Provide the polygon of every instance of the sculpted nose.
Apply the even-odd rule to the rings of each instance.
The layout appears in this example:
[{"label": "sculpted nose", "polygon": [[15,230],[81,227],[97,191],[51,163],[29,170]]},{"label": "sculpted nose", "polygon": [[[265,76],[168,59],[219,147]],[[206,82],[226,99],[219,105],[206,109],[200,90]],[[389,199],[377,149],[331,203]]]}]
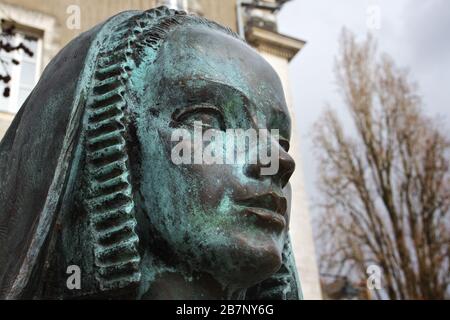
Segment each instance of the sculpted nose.
[{"label": "sculpted nose", "polygon": [[283,188],[285,187],[295,170],[295,162],[293,158],[282,148],[280,148],[279,164],[279,168],[278,172],[274,177],[281,186]]},{"label": "sculpted nose", "polygon": [[293,159],[282,147],[278,146],[279,150],[279,156],[278,160],[279,164],[277,172],[271,176],[261,176],[261,168],[271,166],[269,165],[262,165],[258,158],[257,164],[247,164],[245,167],[244,172],[246,176],[255,179],[260,179],[266,177],[268,177],[274,180],[276,184],[280,185],[282,189],[285,187],[293,173],[295,169],[295,162]]}]

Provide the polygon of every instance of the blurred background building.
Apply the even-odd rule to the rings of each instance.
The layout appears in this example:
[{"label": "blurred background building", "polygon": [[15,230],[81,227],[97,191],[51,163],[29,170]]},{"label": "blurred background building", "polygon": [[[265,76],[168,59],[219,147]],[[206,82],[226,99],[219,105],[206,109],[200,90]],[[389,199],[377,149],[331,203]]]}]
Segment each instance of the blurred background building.
[{"label": "blurred background building", "polygon": [[[143,10],[160,5],[166,5],[172,8],[181,9],[198,14],[227,26],[237,32],[262,54],[279,74],[284,86],[286,97],[293,121],[293,130],[290,153],[297,163],[297,169],[291,180],[293,194],[291,224],[291,232],[296,259],[305,299],[321,299],[321,293],[308,206],[304,188],[298,129],[291,94],[288,67],[291,60],[302,48],[306,42],[282,34],[278,32],[276,15],[288,0],[133,0],[0,0],[0,16],[3,28],[5,23],[14,22],[16,32],[11,40],[12,45],[23,43],[33,52],[33,56],[26,55],[22,49],[10,52],[0,51],[0,58],[3,69],[0,73],[8,72],[11,76],[9,98],[1,95],[4,90],[5,83],[0,83],[0,138],[3,136],[14,116],[37,82],[44,68],[62,47],[79,34],[111,16],[119,12],[132,9]],[[12,59],[17,60],[18,64],[6,63]]]}]

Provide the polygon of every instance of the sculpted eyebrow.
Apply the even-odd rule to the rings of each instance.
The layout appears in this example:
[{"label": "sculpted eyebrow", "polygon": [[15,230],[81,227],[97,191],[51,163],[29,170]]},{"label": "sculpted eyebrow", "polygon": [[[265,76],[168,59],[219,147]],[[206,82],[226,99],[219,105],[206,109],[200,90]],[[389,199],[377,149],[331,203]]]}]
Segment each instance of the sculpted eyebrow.
[{"label": "sculpted eyebrow", "polygon": [[201,78],[203,79],[198,79],[198,80],[206,82],[208,84],[217,86],[220,89],[224,89],[232,91],[236,94],[240,96],[246,101],[250,101],[249,97],[242,91],[240,89],[233,86],[229,84],[219,81],[207,78]]}]

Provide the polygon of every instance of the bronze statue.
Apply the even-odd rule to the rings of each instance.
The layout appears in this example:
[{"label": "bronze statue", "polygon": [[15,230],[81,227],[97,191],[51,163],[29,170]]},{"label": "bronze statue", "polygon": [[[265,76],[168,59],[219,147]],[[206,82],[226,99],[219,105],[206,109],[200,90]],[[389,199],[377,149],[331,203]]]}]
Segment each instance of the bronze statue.
[{"label": "bronze statue", "polygon": [[[289,179],[294,169],[294,162],[287,152],[290,135],[290,120],[280,80],[268,63],[232,31],[200,17],[161,7],[144,12],[132,11],[120,13],[76,38],[63,49],[46,68],[38,84],[19,111],[0,146],[0,297],[10,299],[104,298],[109,299],[301,299],[300,289],[288,233],[289,211]],[[278,156],[279,168],[274,175],[261,175],[262,163],[210,164],[175,164],[171,158],[173,130],[182,129],[189,133],[199,121],[220,136],[229,128],[279,129],[279,140],[270,138]],[[81,285],[75,289],[67,285],[69,266],[77,266],[81,275]]]}]

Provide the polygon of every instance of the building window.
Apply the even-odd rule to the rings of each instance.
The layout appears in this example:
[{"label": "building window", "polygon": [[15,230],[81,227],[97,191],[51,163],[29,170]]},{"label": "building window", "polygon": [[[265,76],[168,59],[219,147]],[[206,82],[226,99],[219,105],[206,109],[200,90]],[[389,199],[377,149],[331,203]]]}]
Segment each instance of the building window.
[{"label": "building window", "polygon": [[164,5],[172,9],[181,10],[186,11],[191,13],[195,13],[198,15],[203,15],[201,7],[198,1],[199,0],[159,0],[156,2],[157,6],[162,5]]},{"label": "building window", "polygon": [[[0,66],[2,74],[8,73],[12,78],[8,84],[10,89],[10,93],[9,97],[4,97],[3,93],[5,86],[4,82],[0,82],[0,111],[4,112],[15,113],[17,112],[33,89],[39,78],[41,67],[40,63],[42,52],[42,32],[24,27],[16,26],[14,36],[8,41],[12,46],[16,46],[22,43],[34,54],[30,56],[21,49],[12,51],[8,53],[2,50],[0,53],[0,58],[2,62]],[[13,59],[19,62],[18,64],[11,63]]]},{"label": "building window", "polygon": [[188,0],[159,0],[157,3],[157,5],[165,5],[172,9],[185,10],[189,9],[188,8]]}]

